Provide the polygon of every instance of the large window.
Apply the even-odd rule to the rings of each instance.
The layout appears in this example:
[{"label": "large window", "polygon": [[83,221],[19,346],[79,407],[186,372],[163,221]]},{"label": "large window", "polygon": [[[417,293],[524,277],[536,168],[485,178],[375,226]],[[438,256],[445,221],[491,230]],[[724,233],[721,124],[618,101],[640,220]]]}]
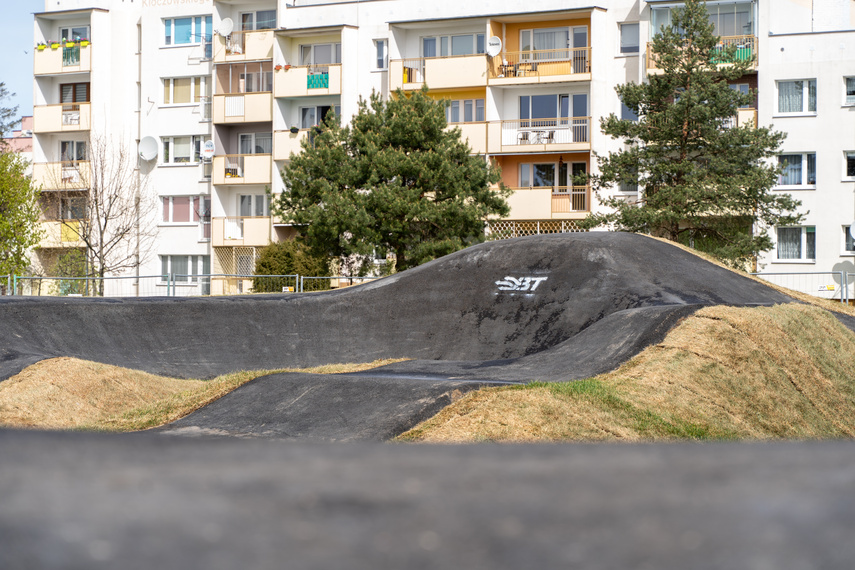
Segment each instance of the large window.
[{"label": "large window", "polygon": [[341,63],[341,43],[328,43],[322,44],[300,45],[301,65],[307,66],[312,65],[320,65],[337,64]]},{"label": "large window", "polygon": [[777,258],[780,260],[814,260],[816,257],[816,235],[814,226],[805,226],[803,227],[791,227],[777,228]]},{"label": "large window", "polygon": [[60,87],[60,103],[74,103],[89,102],[89,91],[90,83],[86,82],[79,83],[61,84]]},{"label": "large window", "polygon": [[61,161],[66,162],[71,162],[75,163],[79,161],[83,161],[87,160],[86,143],[85,141],[60,141],[60,149]]},{"label": "large window", "polygon": [[206,255],[160,255],[162,271],[161,272],[161,281],[166,282],[170,274],[172,274],[174,282],[179,283],[198,282],[200,275],[206,276],[210,275],[210,256]]},{"label": "large window", "polygon": [[210,215],[210,198],[202,196],[164,196],[162,199],[162,222],[166,223],[181,224],[191,224],[205,221]]},{"label": "large window", "polygon": [[308,129],[319,124],[326,119],[329,112],[333,111],[336,116],[340,116],[341,109],[339,105],[317,105],[313,106],[303,107],[299,108],[300,116],[300,128]]},{"label": "large window", "polygon": [[561,160],[557,163],[552,162],[546,163],[524,163],[519,166],[519,181],[520,187],[571,187],[579,184],[574,184],[576,178],[585,175],[587,171],[587,164],[583,162],[566,163]]},{"label": "large window", "polygon": [[248,31],[270,29],[276,28],[276,10],[260,10],[262,11],[240,13],[241,31]]},{"label": "large window", "polygon": [[[754,35],[754,8],[752,2],[722,2],[718,3],[708,3],[707,8],[710,20],[714,27],[714,34],[723,37]],[[671,7],[654,7],[651,11],[651,34],[658,34],[662,27],[671,27]]]},{"label": "large window", "polygon": [[269,197],[265,194],[257,194],[253,195],[238,195],[238,209],[240,217],[267,217],[269,210]]},{"label": "large window", "polygon": [[465,100],[454,100],[448,101],[448,105],[446,109],[446,118],[448,123],[460,123],[483,122],[485,119],[484,105],[485,99],[467,99]]},{"label": "large window", "polygon": [[87,200],[85,196],[60,196],[60,220],[82,220],[86,218],[86,208]]},{"label": "large window", "polygon": [[163,148],[162,157],[162,164],[185,164],[202,162],[201,156],[202,144],[211,138],[206,135],[197,135],[193,136],[173,137],[162,137],[162,144]]},{"label": "large window", "polygon": [[89,39],[89,26],[75,26],[73,27],[61,27],[59,31],[59,37],[64,41],[78,41],[82,39]]},{"label": "large window", "polygon": [[243,133],[239,134],[239,153],[244,155],[255,154],[272,154],[272,133],[268,132],[258,132],[256,133]]},{"label": "large window", "polygon": [[197,77],[167,78],[163,80],[164,89],[163,102],[165,105],[174,104],[192,104],[199,103],[207,93],[207,78],[203,76]]},{"label": "large window", "polygon": [[210,43],[212,35],[212,16],[196,16],[194,17],[172,18],[164,19],[164,45],[171,46],[196,45]]},{"label": "large window", "polygon": [[778,113],[784,114],[787,113],[797,114],[802,113],[816,113],[817,108],[816,103],[816,79],[807,79],[805,80],[783,81],[777,81],[778,97]]},{"label": "large window", "polygon": [[422,56],[426,58],[469,55],[485,53],[485,34],[460,34],[458,35],[422,37]]},{"label": "large window", "polygon": [[778,182],[778,186],[804,186],[816,184],[816,153],[800,153],[798,154],[783,154],[778,156],[778,163],[781,170]]},{"label": "large window", "polygon": [[530,120],[532,126],[551,126],[555,123],[554,119],[574,117],[588,117],[588,98],[586,93],[578,94],[523,95],[519,97],[519,116],[525,126]]},{"label": "large window", "polygon": [[625,54],[638,54],[640,49],[639,24],[638,23],[622,23],[620,26],[620,53]]}]

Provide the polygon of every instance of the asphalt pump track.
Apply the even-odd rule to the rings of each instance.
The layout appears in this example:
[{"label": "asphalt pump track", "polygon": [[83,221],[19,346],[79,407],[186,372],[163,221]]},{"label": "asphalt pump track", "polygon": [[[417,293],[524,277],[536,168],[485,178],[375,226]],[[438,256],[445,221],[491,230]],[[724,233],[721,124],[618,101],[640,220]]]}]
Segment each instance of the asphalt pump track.
[{"label": "asphalt pump track", "polygon": [[793,302],[792,298],[664,242],[633,234],[599,232],[535,236],[480,244],[404,272],[363,285],[319,293],[203,298],[91,299],[0,297],[0,320],[6,333],[0,340],[0,381],[45,358],[68,356],[178,377],[209,378],[232,371],[304,367],[392,358],[411,360],[360,373],[328,375],[276,374],[258,378],[208,406],[160,430],[172,434],[209,434],[331,441],[386,440],[432,415],[464,392],[493,384],[581,379],[612,370],[650,344],[660,341],[680,319],[707,305],[764,305]]}]

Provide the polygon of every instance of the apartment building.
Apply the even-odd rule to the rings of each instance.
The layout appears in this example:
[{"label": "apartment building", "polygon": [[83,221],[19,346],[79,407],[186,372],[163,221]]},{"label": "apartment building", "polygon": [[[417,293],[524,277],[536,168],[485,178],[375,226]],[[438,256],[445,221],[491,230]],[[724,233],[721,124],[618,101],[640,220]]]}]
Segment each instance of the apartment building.
[{"label": "apartment building", "polygon": [[[428,86],[433,97],[447,99],[449,128],[459,128],[473,149],[501,167],[504,184],[514,189],[509,217],[487,222],[495,238],[579,230],[577,221],[602,207],[588,188],[574,183],[574,175],[597,170],[594,155],[616,150],[620,144],[599,133],[599,119],[612,113],[627,117],[613,87],[657,72],[646,43],[680,2],[661,0],[542,0],[528,5],[502,0],[485,5],[407,0],[293,0],[92,1],[50,0],[36,17],[35,40],[88,37],[89,45],[35,52],[34,158],[43,180],[60,180],[42,187],[67,192],[86,187],[86,140],[93,132],[113,134],[156,154],[140,160],[139,175],[158,196],[159,210],[149,221],[158,229],[153,253],[140,269],[140,274],[179,274],[176,289],[193,291],[201,274],[251,274],[260,247],[293,236],[297,230],[271,215],[266,191],[284,192],[279,172],[314,127],[331,111],[347,122],[356,111],[359,98]],[[855,247],[843,231],[855,216],[848,178],[855,182],[855,141],[844,140],[855,91],[855,70],[847,69],[851,44],[851,0],[833,0],[818,13],[805,2],[791,0],[707,2],[711,18],[724,43],[738,45],[737,56],[755,60],[755,69],[732,87],[759,90],[757,106],[740,110],[736,121],[758,120],[789,133],[781,159],[788,172],[776,191],[796,192],[811,212],[804,227],[773,229],[779,244],[760,264],[829,270],[855,255]],[[213,280],[208,290],[214,293],[239,292],[252,284],[249,280]],[[78,244],[63,242],[61,232],[39,250],[39,260]],[[615,188],[614,194],[635,200],[636,188]],[[74,219],[73,201],[56,217]],[[794,110],[800,85],[804,109]],[[794,260],[797,232],[803,246]]]}]

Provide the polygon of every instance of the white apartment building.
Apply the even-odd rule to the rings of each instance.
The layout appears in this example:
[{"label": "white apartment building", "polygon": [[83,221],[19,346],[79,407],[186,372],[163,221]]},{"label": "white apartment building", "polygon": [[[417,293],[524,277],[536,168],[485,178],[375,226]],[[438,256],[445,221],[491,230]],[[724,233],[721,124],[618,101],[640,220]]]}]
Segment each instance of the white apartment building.
[{"label": "white apartment building", "polygon": [[[284,191],[279,172],[317,123],[331,110],[347,121],[356,112],[358,100],[376,91],[387,97],[394,89],[415,90],[427,84],[434,96],[450,100],[448,122],[461,130],[473,149],[501,166],[504,183],[514,189],[509,217],[489,222],[491,231],[502,236],[579,230],[576,221],[601,208],[588,188],[573,186],[572,175],[597,169],[594,153],[604,154],[620,146],[599,132],[599,119],[612,113],[625,116],[614,85],[643,80],[654,65],[646,55],[647,41],[680,2],[653,0],[541,0],[527,4],[506,0],[483,4],[405,0],[214,0],[49,0],[35,19],[35,41],[87,34],[90,44],[35,52],[34,161],[46,192],[85,187],[86,138],[95,133],[112,135],[157,156],[140,160],[139,175],[158,198],[158,212],[147,222],[158,228],[154,252],[140,269],[140,275],[181,274],[175,291],[198,291],[197,274],[251,274],[259,248],[294,234],[295,229],[271,216],[265,190]],[[757,119],[789,133],[782,158],[789,168],[777,191],[794,192],[810,211],[805,227],[773,229],[780,245],[760,262],[768,267],[826,270],[851,261],[855,248],[843,231],[855,218],[855,203],[848,180],[855,182],[855,143],[848,121],[855,98],[855,69],[847,50],[852,50],[852,0],[830,0],[817,9],[800,0],[707,2],[717,33],[738,46],[741,56],[758,58],[755,69],[733,87],[759,89],[757,108],[740,110],[738,120]],[[247,280],[212,280],[212,293],[235,292],[251,284]],[[69,245],[59,232],[40,249],[40,260]],[[637,189],[623,188],[614,192],[633,200]],[[805,108],[795,110],[799,85]],[[798,258],[793,259],[797,234],[802,245]],[[59,178],[61,189],[44,183]]]}]

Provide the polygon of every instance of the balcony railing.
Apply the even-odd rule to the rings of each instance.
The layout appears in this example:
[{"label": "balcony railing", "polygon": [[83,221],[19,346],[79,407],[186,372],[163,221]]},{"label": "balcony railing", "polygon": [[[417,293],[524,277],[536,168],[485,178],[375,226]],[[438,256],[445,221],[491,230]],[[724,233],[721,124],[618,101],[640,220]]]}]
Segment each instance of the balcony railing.
[{"label": "balcony railing", "polygon": [[80,238],[81,229],[79,220],[45,220],[40,223],[43,234],[38,247],[43,248],[59,248],[82,247],[83,243]]},{"label": "balcony railing", "polygon": [[90,127],[91,107],[90,103],[69,103],[56,105],[42,105],[34,107],[34,131],[38,133],[72,131],[88,131]]},{"label": "balcony railing", "polygon": [[89,186],[90,166],[89,161],[61,161],[63,162],[37,163],[33,164],[33,181],[45,190],[61,190],[86,188]]},{"label": "balcony railing", "polygon": [[515,145],[540,145],[590,143],[589,117],[569,117],[567,118],[544,118],[501,121],[502,146]]},{"label": "balcony railing", "polygon": [[287,97],[325,95],[336,95],[341,93],[341,64],[325,64],[323,65],[297,66],[288,66],[274,72],[274,97]]},{"label": "balcony railing", "polygon": [[248,93],[213,95],[213,123],[221,123],[268,122],[272,120],[272,92],[254,92]]},{"label": "balcony railing", "polygon": [[212,219],[213,230],[212,241],[212,246],[216,247],[225,246],[253,246],[262,247],[267,245],[271,242],[272,228],[272,219],[269,215],[261,217],[217,217]]},{"label": "balcony railing", "polygon": [[87,72],[91,70],[91,54],[92,46],[88,44],[84,46],[78,43],[71,47],[60,46],[55,49],[51,48],[36,51],[34,55],[34,75],[42,75]]},{"label": "balcony railing", "polygon": [[746,108],[742,109],[738,109],[736,116],[730,118],[724,122],[723,127],[728,128],[749,126],[756,127],[757,125],[757,110],[752,108]]},{"label": "balcony railing", "polygon": [[526,218],[533,219],[551,216],[555,214],[583,214],[588,212],[590,207],[590,188],[586,186],[546,186],[544,187],[520,187],[512,188],[513,192],[509,200],[512,218]]},{"label": "balcony railing", "polygon": [[272,154],[239,154],[215,156],[213,160],[213,184],[227,185],[248,184],[271,184]]},{"label": "balcony railing", "polygon": [[[738,61],[747,61],[752,62],[755,69],[757,65],[757,53],[758,41],[755,36],[747,35],[741,36],[726,36],[720,38],[720,42],[711,57],[712,63],[721,64],[727,64],[734,63]],[[648,70],[654,70],[659,69],[652,52],[652,42],[647,43],[646,64]],[[737,48],[732,56],[726,55],[722,52],[727,48],[733,47]]]},{"label": "balcony railing", "polygon": [[569,76],[587,74],[591,73],[591,47],[549,50],[538,50],[515,52],[503,52],[500,57],[493,58],[489,71],[489,79],[512,78],[523,78],[527,81],[537,81],[554,76]]},{"label": "balcony railing", "polygon": [[487,61],[485,54],[470,54],[466,55],[426,58],[410,58],[390,61],[390,89],[419,89],[423,84],[427,84],[431,89],[441,89],[471,87],[484,87],[487,83],[486,79]]},{"label": "balcony railing", "polygon": [[218,63],[234,61],[248,61],[272,59],[273,55],[274,34],[272,30],[259,30],[255,31],[241,31],[233,32],[227,37],[217,35],[214,39],[214,61]]}]

